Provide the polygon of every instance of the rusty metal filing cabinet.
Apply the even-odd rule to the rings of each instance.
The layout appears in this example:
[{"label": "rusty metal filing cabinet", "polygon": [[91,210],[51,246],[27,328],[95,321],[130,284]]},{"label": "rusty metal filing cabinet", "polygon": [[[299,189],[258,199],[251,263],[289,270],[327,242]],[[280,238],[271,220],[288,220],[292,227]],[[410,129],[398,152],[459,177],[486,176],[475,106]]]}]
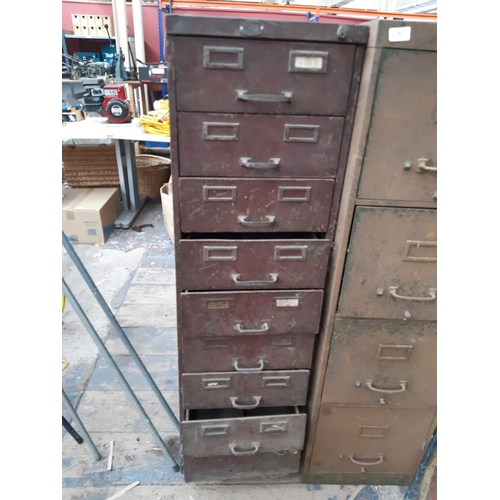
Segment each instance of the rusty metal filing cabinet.
[{"label": "rusty metal filing cabinet", "polygon": [[234,19],[200,18],[174,15],[167,17],[170,104],[172,127],[172,171],[174,200],[182,449],[185,480],[222,482],[298,480],[299,467],[305,440],[308,392],[316,340],[321,324],[326,278],[329,272],[332,243],[368,30],[360,26]]},{"label": "rusty metal filing cabinet", "polygon": [[436,24],[381,20],[368,23],[370,31],[337,225],[331,280],[325,302],[327,319],[320,330],[309,408],[309,436],[304,455],[304,479],[308,482],[363,484],[410,484],[436,426],[437,289],[436,268],[437,264],[436,109]]}]

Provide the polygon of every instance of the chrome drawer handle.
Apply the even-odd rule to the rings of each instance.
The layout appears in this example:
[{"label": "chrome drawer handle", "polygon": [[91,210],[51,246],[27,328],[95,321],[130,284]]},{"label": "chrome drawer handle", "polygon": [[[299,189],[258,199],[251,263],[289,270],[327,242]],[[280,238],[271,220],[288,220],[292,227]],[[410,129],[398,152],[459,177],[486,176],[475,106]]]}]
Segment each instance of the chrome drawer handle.
[{"label": "chrome drawer handle", "polygon": [[252,158],[248,157],[241,157],[239,160],[239,165],[246,168],[251,169],[275,169],[279,168],[280,164],[280,158],[270,158],[268,162],[252,162]]},{"label": "chrome drawer handle", "polygon": [[238,100],[257,102],[292,102],[293,92],[289,91],[282,91],[281,94],[276,95],[274,94],[248,94],[246,90],[236,90],[237,101]]},{"label": "chrome drawer handle", "polygon": [[349,457],[351,461],[352,462],[357,465],[364,466],[371,466],[381,464],[384,460],[384,454],[379,454],[379,458],[377,459],[372,459],[375,461],[361,461],[355,458],[353,454],[352,453]]},{"label": "chrome drawer handle", "polygon": [[400,381],[400,389],[391,390],[387,389],[383,389],[377,388],[372,385],[373,380],[366,380],[366,387],[371,390],[375,392],[390,394],[405,392],[407,388],[407,381]]},{"label": "chrome drawer handle", "polygon": [[437,166],[431,166],[427,165],[429,159],[419,158],[417,161],[417,171],[418,173],[431,172],[437,172]]},{"label": "chrome drawer handle", "polygon": [[395,286],[389,286],[389,295],[396,299],[404,300],[409,301],[414,301],[427,302],[436,300],[436,295],[437,289],[429,288],[429,297],[413,297],[398,295],[397,291],[399,287]]},{"label": "chrome drawer handle", "polygon": [[251,445],[254,449],[247,451],[236,451],[236,446],[239,446],[233,442],[228,445],[230,449],[232,454],[235,456],[242,456],[255,455],[258,451],[260,447],[260,443],[258,442],[252,442]]},{"label": "chrome drawer handle", "polygon": [[241,405],[237,403],[238,397],[231,397],[229,398],[233,407],[237,409],[252,409],[256,408],[260,405],[261,397],[262,396],[252,396],[253,400],[254,400],[254,404],[248,405]]},{"label": "chrome drawer handle", "polygon": [[243,368],[239,367],[238,360],[239,362],[238,358],[233,360],[233,365],[236,371],[241,372],[253,372],[262,371],[264,367],[264,360],[262,359],[259,360],[259,366],[256,368]]},{"label": "chrome drawer handle", "polygon": [[241,274],[231,274],[231,278],[234,283],[239,285],[250,286],[258,286],[268,284],[276,283],[278,278],[278,273],[269,273],[270,280],[260,280],[242,281],[238,280],[241,278]]},{"label": "chrome drawer handle", "polygon": [[258,221],[253,221],[247,220],[247,216],[243,216],[242,215],[238,216],[238,223],[243,225],[246,226],[251,226],[255,227],[262,226],[270,226],[274,224],[275,220],[275,216],[267,215],[265,216],[265,220]]},{"label": "chrome drawer handle", "polygon": [[262,322],[262,324],[261,328],[257,329],[244,329],[241,327],[241,323],[236,323],[234,326],[234,330],[235,330],[240,333],[260,333],[267,332],[269,329],[269,324],[266,322]]}]

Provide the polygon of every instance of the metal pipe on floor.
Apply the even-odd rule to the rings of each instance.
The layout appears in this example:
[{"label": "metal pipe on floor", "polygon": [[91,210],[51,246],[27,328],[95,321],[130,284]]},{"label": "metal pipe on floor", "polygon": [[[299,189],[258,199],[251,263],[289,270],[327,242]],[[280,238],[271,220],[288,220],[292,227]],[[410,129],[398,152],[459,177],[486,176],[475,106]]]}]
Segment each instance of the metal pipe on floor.
[{"label": "metal pipe on floor", "polygon": [[87,330],[110,367],[115,373],[122,385],[126,393],[130,398],[136,409],[143,419],[158,446],[159,446],[165,457],[172,467],[175,472],[181,469],[170,453],[154,425],[116,363],[106,347],[103,341],[96,331],[78,302],[69,288],[64,279],[62,279],[62,290],[73,309]]},{"label": "metal pipe on floor", "polygon": [[102,460],[102,457],[91,438],[86,429],[83,423],[79,417],[76,411],[73,407],[67,395],[62,388],[62,397],[65,405],[68,411],[72,418],[76,423],[82,435],[83,439],[86,443],[95,457],[96,461]]},{"label": "metal pipe on floor", "polygon": [[179,421],[169,406],[160,390],[134,348],[106,302],[74,249],[62,231],[62,243],[84,280],[87,284],[106,316],[111,323],[116,333],[125,346],[134,361],[147,381],[163,408],[178,431],[180,431],[180,425]]}]

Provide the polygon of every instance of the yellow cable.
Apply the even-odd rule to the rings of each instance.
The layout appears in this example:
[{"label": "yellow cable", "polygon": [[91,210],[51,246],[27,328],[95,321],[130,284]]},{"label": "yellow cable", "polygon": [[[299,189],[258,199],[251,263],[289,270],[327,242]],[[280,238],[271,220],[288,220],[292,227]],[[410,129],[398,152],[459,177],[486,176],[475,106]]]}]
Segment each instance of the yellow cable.
[{"label": "yellow cable", "polygon": [[66,370],[64,369],[67,368],[68,364],[63,358],[62,363],[63,364],[62,371]]}]

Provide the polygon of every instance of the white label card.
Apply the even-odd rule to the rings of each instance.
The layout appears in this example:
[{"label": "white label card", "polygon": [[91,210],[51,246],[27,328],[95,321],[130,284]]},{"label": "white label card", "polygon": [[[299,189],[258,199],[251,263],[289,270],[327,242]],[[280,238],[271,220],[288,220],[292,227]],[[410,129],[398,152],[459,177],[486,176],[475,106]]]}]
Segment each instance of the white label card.
[{"label": "white label card", "polygon": [[388,38],[389,42],[403,42],[410,41],[411,37],[411,27],[397,27],[389,28],[388,33]]},{"label": "white label card", "polygon": [[299,299],[293,298],[291,299],[276,299],[276,307],[298,307],[299,305]]},{"label": "white label card", "polygon": [[319,70],[323,68],[323,63],[324,59],[322,57],[300,56],[296,56],[294,62],[294,67],[297,69],[317,69]]}]

